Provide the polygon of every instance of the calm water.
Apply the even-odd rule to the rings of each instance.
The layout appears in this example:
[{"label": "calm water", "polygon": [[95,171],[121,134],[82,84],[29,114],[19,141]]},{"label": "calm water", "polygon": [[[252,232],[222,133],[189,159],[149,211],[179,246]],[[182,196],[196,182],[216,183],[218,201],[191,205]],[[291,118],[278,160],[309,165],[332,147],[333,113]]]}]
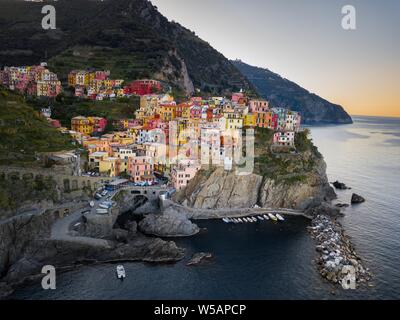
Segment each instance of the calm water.
[{"label": "calm water", "polygon": [[197,267],[186,267],[187,260],[171,265],[154,265],[139,263],[125,264],[127,278],[123,283],[115,280],[115,265],[91,266],[57,276],[57,291],[43,291],[38,283],[22,288],[15,294],[13,298],[34,299],[324,299],[347,298],[385,299],[400,298],[400,187],[400,119],[366,118],[355,118],[355,125],[312,128],[312,134],[315,142],[325,157],[328,167],[328,174],[331,181],[338,179],[354,189],[349,191],[340,192],[338,201],[349,203],[352,191],[358,193],[368,199],[365,204],[346,209],[346,215],[343,222],[357,249],[375,275],[372,288],[350,292],[337,290],[335,295],[330,294],[333,288],[321,279],[312,261],[316,256],[313,241],[305,230],[309,222],[302,218],[292,217],[282,224],[262,223],[247,225],[229,225],[219,222],[204,222],[200,225],[208,229],[207,233],[189,239],[179,240],[178,244],[186,248],[188,255],[201,251],[211,252],[216,256],[213,261]]}]

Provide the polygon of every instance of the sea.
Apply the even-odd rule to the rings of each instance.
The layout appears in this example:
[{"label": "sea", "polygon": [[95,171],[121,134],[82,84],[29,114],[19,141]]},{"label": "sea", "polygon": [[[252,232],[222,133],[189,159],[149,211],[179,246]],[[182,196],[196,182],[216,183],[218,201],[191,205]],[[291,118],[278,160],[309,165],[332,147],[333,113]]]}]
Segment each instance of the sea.
[{"label": "sea", "polygon": [[[357,251],[373,274],[371,287],[359,287],[354,290],[346,290],[328,283],[320,277],[315,264],[316,257],[315,244],[307,231],[310,221],[301,217],[288,217],[284,223],[261,222],[254,224],[233,225],[217,221],[205,221],[198,224],[208,231],[192,238],[176,239],[178,245],[186,248],[187,256],[183,261],[173,264],[125,263],[127,278],[123,281],[117,281],[115,274],[115,265],[110,264],[86,266],[69,272],[57,274],[56,290],[43,290],[39,281],[21,287],[13,294],[12,299],[121,299],[125,300],[160,299],[235,299],[272,299],[319,299],[323,300],[338,299],[400,299],[400,118],[353,117],[354,123],[350,125],[310,127],[312,138],[325,158],[329,180],[343,182],[352,189],[338,192],[337,203],[349,203],[353,192],[366,198],[365,203],[344,209],[345,216],[341,220]],[[201,265],[190,267],[186,265],[192,253],[209,252],[215,256],[212,260]]]}]

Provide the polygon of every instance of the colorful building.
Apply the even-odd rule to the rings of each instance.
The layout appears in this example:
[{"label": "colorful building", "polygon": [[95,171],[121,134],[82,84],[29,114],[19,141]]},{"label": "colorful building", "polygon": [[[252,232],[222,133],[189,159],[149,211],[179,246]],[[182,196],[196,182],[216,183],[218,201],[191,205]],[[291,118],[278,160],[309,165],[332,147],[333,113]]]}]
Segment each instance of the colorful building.
[{"label": "colorful building", "polygon": [[124,87],[124,93],[127,94],[132,94],[141,96],[146,95],[157,93],[162,90],[161,89],[161,84],[159,81],[155,80],[148,79],[145,79],[141,80],[136,80]]},{"label": "colorful building", "polygon": [[150,182],[154,181],[155,177],[154,178],[153,163],[152,158],[147,156],[138,156],[130,158],[129,157],[128,164],[128,172],[133,182]]}]

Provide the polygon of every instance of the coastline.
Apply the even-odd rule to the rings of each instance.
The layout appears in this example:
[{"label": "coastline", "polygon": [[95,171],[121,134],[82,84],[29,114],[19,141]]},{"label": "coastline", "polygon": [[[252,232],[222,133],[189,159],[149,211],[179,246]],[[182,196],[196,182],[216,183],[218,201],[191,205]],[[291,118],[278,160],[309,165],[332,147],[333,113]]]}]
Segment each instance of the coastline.
[{"label": "coastline", "polygon": [[[29,249],[25,251],[34,253],[25,257],[9,270],[13,276],[8,278],[11,284],[18,286],[21,282],[13,282],[13,278],[18,278],[25,274],[25,279],[29,280],[33,273],[40,274],[39,263],[53,264],[61,268],[72,265],[81,265],[97,263],[108,263],[138,261],[158,263],[172,263],[183,259],[185,255],[184,250],[176,246],[175,242],[166,242],[161,238],[191,237],[201,231],[192,221],[213,220],[229,217],[236,218],[278,212],[284,215],[302,216],[310,220],[313,227],[318,226],[319,219],[323,218],[329,228],[334,228],[339,237],[335,241],[343,246],[344,253],[333,252],[333,248],[319,248],[325,244],[317,241],[327,228],[315,228],[311,233],[317,243],[316,248],[319,254],[317,268],[322,278],[338,286],[344,276],[340,269],[352,260],[357,261],[359,268],[356,275],[366,283],[368,269],[362,266],[349,239],[345,237],[343,227],[333,221],[340,215],[340,209],[330,203],[336,196],[326,177],[326,165],[322,157],[316,161],[305,183],[300,181],[290,185],[255,175],[244,177],[235,177],[233,173],[227,174],[217,170],[209,176],[193,182],[197,190],[190,186],[190,203],[198,204],[196,208],[168,200],[159,203],[153,202],[137,207],[134,196],[129,193],[121,193],[118,197],[114,196],[117,204],[109,219],[88,219],[88,228],[72,236],[83,236],[90,239],[107,239],[111,245],[105,252],[87,244],[51,240],[49,232],[56,219],[48,211],[44,216],[44,222],[39,220],[37,228],[46,229],[40,240],[34,237]],[[119,230],[113,228],[118,216],[131,210],[145,214],[147,223],[139,222],[125,230],[126,226],[119,226]],[[228,203],[234,207],[219,207],[218,202],[214,202],[216,207],[211,209],[203,208],[215,196],[209,190],[215,190],[215,185],[222,189],[216,193],[220,196],[225,194],[236,197],[235,201],[241,203],[243,207],[238,207],[227,198],[222,203]],[[253,208],[261,200],[263,207]],[[27,260],[30,264],[34,260],[33,267],[27,267]],[[153,214],[158,206],[161,213]],[[334,259],[325,259],[326,254]],[[282,204],[287,204],[288,208],[282,208]],[[36,251],[45,249],[45,253]],[[336,259],[342,258],[338,264]],[[44,249],[43,244],[49,247]],[[203,199],[199,202],[199,196]],[[41,220],[40,216],[35,218]]]}]

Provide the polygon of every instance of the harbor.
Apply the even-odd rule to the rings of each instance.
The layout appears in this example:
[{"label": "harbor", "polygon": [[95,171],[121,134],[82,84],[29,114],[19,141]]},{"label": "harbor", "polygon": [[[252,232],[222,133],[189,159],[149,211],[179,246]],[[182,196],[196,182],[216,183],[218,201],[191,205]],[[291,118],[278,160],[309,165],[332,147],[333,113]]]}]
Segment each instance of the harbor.
[{"label": "harbor", "polygon": [[286,220],[279,213],[273,214],[274,213],[269,213],[267,214],[259,215],[255,216],[251,216],[239,218],[222,218],[223,222],[228,224],[231,223],[235,224],[252,223],[272,221],[273,222],[282,222]]}]

